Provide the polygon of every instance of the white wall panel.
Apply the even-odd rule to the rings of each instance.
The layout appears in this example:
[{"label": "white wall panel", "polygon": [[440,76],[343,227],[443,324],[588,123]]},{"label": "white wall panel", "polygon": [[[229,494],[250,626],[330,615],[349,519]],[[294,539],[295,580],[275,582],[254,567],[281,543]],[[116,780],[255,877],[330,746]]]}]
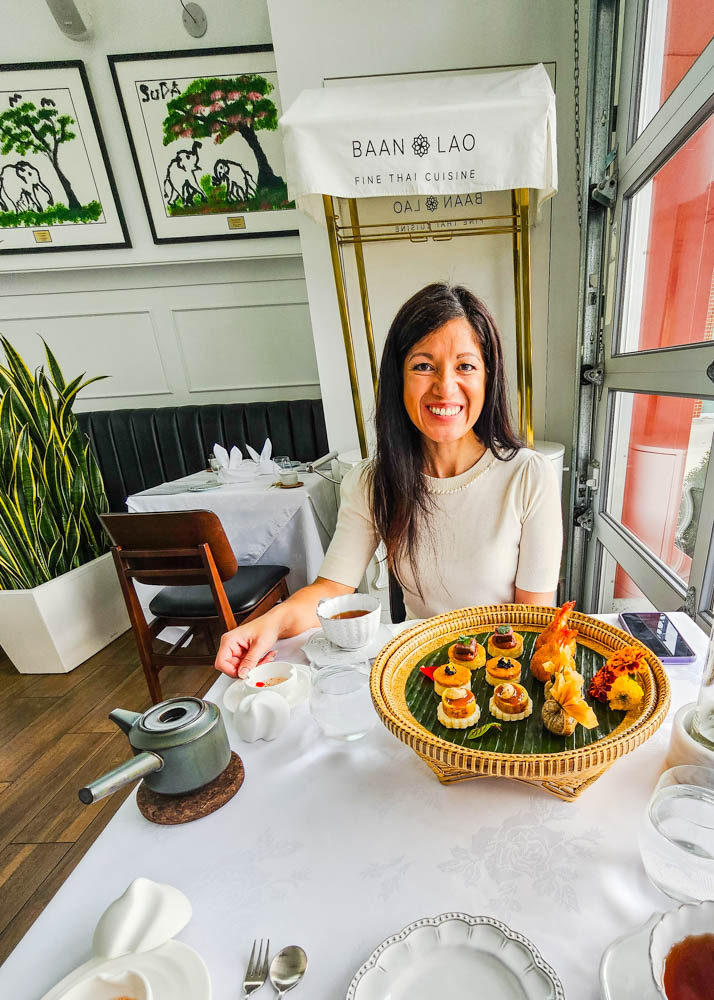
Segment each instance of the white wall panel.
[{"label": "white wall panel", "polygon": [[89,376],[102,375],[111,376],[87,387],[82,393],[83,401],[108,399],[126,395],[133,397],[170,394],[150,311],[131,310],[120,312],[103,312],[88,314],[36,316],[0,320],[0,328],[31,369],[46,362],[41,336],[55,355],[67,377],[73,377],[82,372],[87,372]]},{"label": "white wall panel", "polygon": [[88,387],[77,402],[77,410],[319,397],[320,393],[305,285],[299,260],[171,266],[77,273],[70,276],[17,275],[0,298],[0,328],[32,367],[43,362],[42,344],[36,334],[44,336],[69,378],[85,370],[89,375],[110,374],[112,379]]},{"label": "white wall panel", "polygon": [[307,302],[256,306],[232,306],[172,309],[188,390],[191,394],[208,390],[253,389],[260,387],[289,388],[319,383]]}]

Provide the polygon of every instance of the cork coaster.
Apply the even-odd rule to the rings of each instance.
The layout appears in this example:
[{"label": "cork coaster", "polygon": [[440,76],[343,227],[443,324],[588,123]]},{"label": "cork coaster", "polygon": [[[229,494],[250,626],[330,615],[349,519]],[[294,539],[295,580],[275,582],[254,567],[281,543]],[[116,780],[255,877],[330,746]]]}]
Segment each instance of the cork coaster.
[{"label": "cork coaster", "polygon": [[232,751],[230,762],[222,773],[211,782],[194,792],[176,795],[161,794],[149,789],[142,780],[137,795],[137,806],[144,817],[154,823],[164,825],[173,825],[185,823],[204,817],[217,810],[232,798],[241,787],[244,777],[244,769],[242,761],[236,753]]}]

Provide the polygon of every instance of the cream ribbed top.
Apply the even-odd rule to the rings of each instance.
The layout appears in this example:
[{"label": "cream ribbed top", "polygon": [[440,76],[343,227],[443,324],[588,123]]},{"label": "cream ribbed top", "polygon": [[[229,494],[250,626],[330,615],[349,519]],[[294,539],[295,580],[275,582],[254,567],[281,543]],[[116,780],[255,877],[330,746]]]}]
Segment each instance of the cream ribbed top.
[{"label": "cream ribbed top", "polygon": [[[515,588],[535,592],[556,591],[562,547],[562,521],[557,481],[551,462],[539,453],[522,448],[511,461],[501,461],[488,449],[473,467],[458,476],[440,479],[425,477],[436,502],[431,517],[431,535],[419,540],[416,553],[423,597],[419,596],[410,565],[399,565],[400,575],[405,583],[405,604],[409,618],[424,618],[467,606],[513,602]],[[336,530],[318,575],[349,586],[358,586],[379,541],[371,516],[366,480],[367,459],[351,470],[341,484],[341,503]]]}]

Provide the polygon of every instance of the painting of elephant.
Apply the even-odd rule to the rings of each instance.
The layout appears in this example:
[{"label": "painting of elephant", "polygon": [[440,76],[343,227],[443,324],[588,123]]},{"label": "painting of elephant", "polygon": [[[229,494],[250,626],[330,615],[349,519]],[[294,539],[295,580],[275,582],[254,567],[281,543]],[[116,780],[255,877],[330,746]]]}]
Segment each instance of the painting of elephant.
[{"label": "painting of elephant", "polygon": [[202,145],[199,141],[195,141],[191,149],[179,150],[169,163],[163,185],[165,197],[169,206],[173,206],[180,197],[185,205],[192,205],[197,194],[203,202],[207,200],[198,180],[199,158],[198,151]]},{"label": "painting of elephant", "polygon": [[41,212],[49,206],[54,204],[52,193],[42,180],[39,172],[36,167],[24,160],[19,160],[13,164],[7,164],[0,171],[0,210],[8,212],[12,211],[16,212],[31,211]]},{"label": "painting of elephant", "polygon": [[256,191],[256,185],[253,177],[240,163],[226,159],[216,159],[214,166],[212,181],[213,185],[217,187],[224,183],[226,187],[226,199],[230,202],[244,201],[251,197]]}]

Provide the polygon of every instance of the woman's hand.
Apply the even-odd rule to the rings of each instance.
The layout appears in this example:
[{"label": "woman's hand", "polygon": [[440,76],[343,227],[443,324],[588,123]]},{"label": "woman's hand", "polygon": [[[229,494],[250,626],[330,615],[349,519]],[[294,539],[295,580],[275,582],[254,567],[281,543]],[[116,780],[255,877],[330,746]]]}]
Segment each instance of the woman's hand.
[{"label": "woman's hand", "polygon": [[258,664],[272,660],[275,655],[274,646],[279,636],[278,625],[272,623],[269,614],[256,619],[226,633],[222,636],[218,653],[216,657],[215,668],[232,677],[244,678]]},{"label": "woman's hand", "polygon": [[274,646],[278,639],[297,635],[309,628],[320,625],[316,615],[317,604],[322,599],[353,593],[356,588],[318,577],[314,583],[299,590],[285,601],[277,605],[265,614],[222,635],[219,651],[215,661],[215,668],[230,676],[243,678],[260,663],[273,659],[275,655]]}]

